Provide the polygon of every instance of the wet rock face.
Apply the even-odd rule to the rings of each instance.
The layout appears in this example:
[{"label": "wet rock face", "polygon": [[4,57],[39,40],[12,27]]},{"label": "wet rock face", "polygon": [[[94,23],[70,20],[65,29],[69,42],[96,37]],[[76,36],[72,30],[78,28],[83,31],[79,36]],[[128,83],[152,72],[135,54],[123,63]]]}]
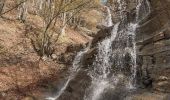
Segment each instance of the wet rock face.
[{"label": "wet rock face", "polygon": [[136,9],[135,8],[137,4],[137,0],[108,0],[108,4],[106,5],[111,6],[112,16],[113,22],[116,23],[122,20],[121,17],[122,12],[124,14],[128,14],[128,17],[130,17],[129,14],[133,14],[132,11]]},{"label": "wet rock face", "polygon": [[137,34],[136,38],[138,49],[138,56],[139,54],[142,59],[142,62],[139,63],[141,63],[142,77],[146,77],[149,76],[152,80],[153,81],[152,85],[155,90],[158,90],[164,92],[170,92],[170,74],[169,76],[170,68],[170,1],[168,0],[147,0],[150,2],[151,8],[151,13],[144,19],[138,24],[140,25],[139,28],[137,30]]},{"label": "wet rock face", "polygon": [[[149,0],[149,1],[151,5],[151,12],[146,18],[141,21],[140,20],[139,26],[137,30],[136,38],[138,51],[137,54],[140,59],[138,63],[138,72],[140,73],[139,77],[141,78],[143,84],[147,87],[151,86],[156,90],[163,92],[170,92],[170,26],[169,22],[170,16],[170,8],[168,8],[170,5],[170,1],[168,0]],[[82,60],[82,62],[83,68],[70,83],[63,95],[58,99],[61,100],[73,100],[83,100],[86,88],[88,88],[91,82],[91,78],[88,75],[86,71],[91,64],[92,66],[94,58],[97,53],[97,43],[101,41],[107,37],[110,36],[111,28],[101,27],[100,28],[101,30],[94,37],[93,41],[92,41],[90,50],[85,54]],[[156,100],[158,99],[154,97],[158,95],[157,94],[153,94],[145,93],[147,94],[142,94],[133,96],[132,95],[131,100]],[[112,90],[110,90],[111,92],[105,94],[110,95],[108,99],[109,100],[113,99],[112,98],[112,97],[116,98],[112,93],[111,94]],[[163,98],[161,94],[160,96],[159,94],[158,98],[162,98],[158,100],[170,100],[168,99],[163,99],[165,98],[169,98],[166,94]]]},{"label": "wet rock face", "polygon": [[53,60],[56,60],[60,62],[58,63],[62,63],[68,65],[72,65],[72,63],[76,55],[77,54],[75,53],[84,48],[84,45],[79,44],[77,45],[71,45],[73,44],[70,45],[67,47],[65,52],[60,54],[61,55],[56,56],[58,55],[54,55]]},{"label": "wet rock face", "polygon": [[97,27],[101,30],[99,31],[98,31],[96,35],[95,35],[93,40],[92,41],[91,46],[92,48],[96,46],[98,42],[99,43],[100,42],[111,35],[111,32],[113,27],[99,26]]},{"label": "wet rock face", "polygon": [[132,96],[128,97],[125,99],[123,100],[169,100],[170,98],[168,94],[160,94],[154,93],[144,92],[146,93],[142,93],[136,94],[135,92]]},{"label": "wet rock face", "polygon": [[67,87],[65,91],[58,99],[59,100],[83,100],[84,98],[85,90],[90,86],[91,80],[90,78],[85,71],[82,70],[78,73],[77,73],[76,77],[72,80],[71,80],[69,85]]},{"label": "wet rock face", "polygon": [[95,55],[97,55],[98,51],[98,47],[97,49],[98,43],[99,43],[103,40],[110,36],[111,36],[112,28],[114,27],[99,26],[96,28],[100,29],[94,37],[92,41],[91,40],[90,50],[88,50],[88,52],[84,55],[82,63],[83,63],[83,67],[87,68],[87,67],[92,65],[94,60],[95,60]]}]

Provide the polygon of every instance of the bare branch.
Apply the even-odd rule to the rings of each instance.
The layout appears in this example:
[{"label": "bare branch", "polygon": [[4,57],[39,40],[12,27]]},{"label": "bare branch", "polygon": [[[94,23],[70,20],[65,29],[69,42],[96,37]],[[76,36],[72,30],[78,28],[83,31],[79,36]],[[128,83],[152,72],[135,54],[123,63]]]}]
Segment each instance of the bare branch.
[{"label": "bare branch", "polygon": [[2,13],[1,16],[17,8],[19,8],[17,7],[23,4],[23,3],[27,1],[28,0],[24,0],[26,1],[23,1],[18,4],[12,8]]}]

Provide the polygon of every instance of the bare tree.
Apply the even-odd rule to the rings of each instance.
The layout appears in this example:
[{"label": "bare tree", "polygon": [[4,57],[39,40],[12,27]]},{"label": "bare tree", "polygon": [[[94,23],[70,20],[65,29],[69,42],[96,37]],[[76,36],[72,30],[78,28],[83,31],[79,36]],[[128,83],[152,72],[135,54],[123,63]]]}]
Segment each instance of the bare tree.
[{"label": "bare tree", "polygon": [[[22,21],[23,23],[26,19],[28,14],[30,14],[30,12],[32,12],[38,16],[40,16],[42,19],[44,24],[43,25],[43,31],[37,38],[39,39],[31,39],[33,40],[32,42],[34,47],[41,57],[42,56],[50,56],[54,50],[51,39],[52,38],[54,33],[56,33],[58,34],[56,40],[54,41],[57,41],[60,35],[65,35],[65,30],[69,22],[70,25],[78,25],[81,23],[80,18],[78,15],[79,13],[85,9],[91,8],[90,7],[90,5],[94,5],[96,1],[98,2],[99,0],[14,0],[16,3],[16,5],[11,8],[9,8],[5,11],[3,11],[4,5],[6,0],[1,0],[0,3],[0,15],[6,14],[7,13],[13,10],[16,10],[17,8],[18,19]],[[60,30],[51,32],[51,29],[54,29],[56,25],[56,23],[58,19],[62,22]],[[49,52],[50,50],[50,54]]]},{"label": "bare tree", "polygon": [[27,3],[26,5],[27,1],[23,2],[23,0],[19,0],[18,3],[19,5],[22,1],[23,3],[22,4],[18,6],[18,11],[19,11],[18,15],[18,19],[22,21],[23,22],[25,22],[27,14],[27,5],[28,7]]},{"label": "bare tree", "polygon": [[[49,32],[49,29],[55,26],[55,20],[59,18],[59,16],[63,15],[62,16],[61,18],[63,21],[63,26],[62,24],[63,28],[60,30],[62,30],[59,34],[58,36],[63,34],[66,26],[69,21],[73,16],[74,15],[76,14],[91,2],[91,0],[65,0],[67,1],[63,0],[54,0],[50,2],[48,0],[48,3],[43,5],[45,6],[43,12],[44,10],[43,17],[43,18],[45,22],[45,27],[42,38],[42,42],[40,50],[41,51],[41,55],[46,55],[45,53],[47,46],[50,46],[48,42],[50,41],[48,40],[50,36],[48,32]],[[67,16],[66,18],[68,12],[70,12],[73,11],[73,13],[71,17],[67,19],[66,20]],[[53,5],[51,4],[52,2],[53,4]],[[52,6],[47,6],[50,5]]]},{"label": "bare tree", "polygon": [[5,0],[0,0],[0,16],[2,14],[4,7],[5,4]]}]

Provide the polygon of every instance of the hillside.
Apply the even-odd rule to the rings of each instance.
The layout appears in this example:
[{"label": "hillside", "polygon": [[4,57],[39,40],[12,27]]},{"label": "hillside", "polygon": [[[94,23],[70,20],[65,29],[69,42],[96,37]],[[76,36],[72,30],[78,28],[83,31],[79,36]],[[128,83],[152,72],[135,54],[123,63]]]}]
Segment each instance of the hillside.
[{"label": "hillside", "polygon": [[[51,32],[54,32],[54,37],[59,39],[53,44],[54,50],[53,54],[52,54],[51,58],[45,57],[45,56],[41,58],[36,52],[32,43],[32,39],[33,39],[43,31],[43,23],[42,18],[32,13],[28,13],[26,20],[24,23],[17,19],[17,8],[3,15],[0,19],[0,76],[0,100],[20,100],[27,97],[40,97],[41,99],[42,94],[53,90],[49,90],[55,85],[53,85],[59,78],[63,71],[68,69],[72,64],[72,62],[76,53],[77,52],[82,49],[85,44],[90,41],[91,37],[86,34],[86,31],[82,31],[77,29],[72,28],[71,26],[67,26],[66,31],[64,36],[58,36],[56,31],[61,27],[62,21],[58,20],[56,25],[54,29],[50,29]],[[16,6],[15,5],[13,0],[6,2],[6,7],[4,11]]]}]

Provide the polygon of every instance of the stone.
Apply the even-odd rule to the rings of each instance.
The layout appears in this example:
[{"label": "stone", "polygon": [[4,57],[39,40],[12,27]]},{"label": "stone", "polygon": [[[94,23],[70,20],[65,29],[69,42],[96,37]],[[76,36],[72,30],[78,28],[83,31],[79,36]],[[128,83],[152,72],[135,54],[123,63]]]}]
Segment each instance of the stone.
[{"label": "stone", "polygon": [[93,64],[93,60],[95,59],[95,55],[97,54],[97,48],[95,47],[96,48],[91,48],[88,52],[84,54],[83,61],[82,63],[84,67],[88,67],[88,66]]},{"label": "stone", "polygon": [[106,29],[107,27],[103,25],[97,25],[96,28],[102,30]]},{"label": "stone", "polygon": [[59,100],[83,100],[85,92],[85,88],[86,89],[90,86],[91,80],[90,76],[88,75],[86,71],[80,70],[77,74],[75,78],[71,80],[65,91],[58,99]]},{"label": "stone", "polygon": [[47,56],[43,56],[42,59],[43,61],[47,61],[48,59],[48,57]]},{"label": "stone", "polygon": [[169,95],[168,94],[156,93],[145,92],[143,93],[139,93],[131,95],[128,97],[127,96],[125,100],[170,100],[166,98],[170,98],[168,97]]},{"label": "stone", "polygon": [[94,37],[91,43],[91,46],[92,48],[96,46],[99,41],[101,41],[112,34],[111,33],[113,27],[107,27],[103,26],[102,28],[101,26],[101,30],[97,32],[97,33]]},{"label": "stone", "polygon": [[32,97],[26,97],[21,100],[36,100]]},{"label": "stone", "polygon": [[85,46],[80,44],[76,45],[72,45],[72,44],[68,46],[65,52],[68,53],[73,52],[77,52],[81,50],[81,49],[85,47]]},{"label": "stone", "polygon": [[57,59],[57,55],[55,54],[53,54],[51,55],[52,59]]},{"label": "stone", "polygon": [[66,64],[71,65],[74,59],[75,55],[74,53],[62,53],[61,55],[60,53],[58,60],[63,63]]}]

